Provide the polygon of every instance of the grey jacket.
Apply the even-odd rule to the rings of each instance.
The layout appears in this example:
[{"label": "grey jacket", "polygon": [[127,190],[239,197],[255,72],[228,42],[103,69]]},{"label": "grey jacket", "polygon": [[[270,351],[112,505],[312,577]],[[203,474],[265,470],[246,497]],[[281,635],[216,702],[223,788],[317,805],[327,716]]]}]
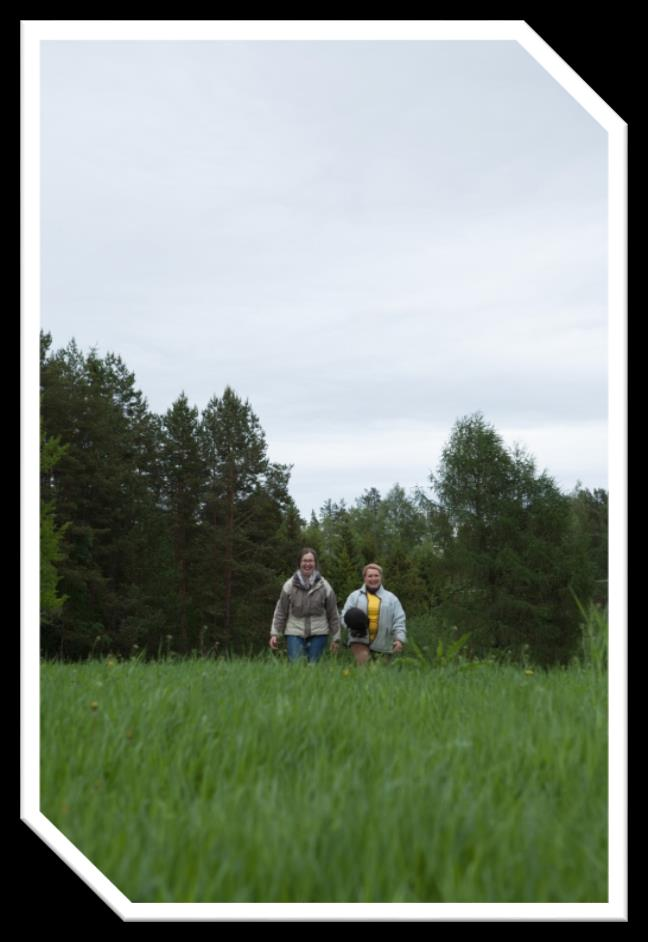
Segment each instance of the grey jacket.
[{"label": "grey jacket", "polygon": [[[406,620],[405,613],[399,600],[394,594],[388,591],[381,585],[375,594],[381,599],[379,614],[377,638],[370,644],[370,649],[382,653],[391,653],[394,640],[400,640],[404,645],[406,641]],[[342,613],[342,620],[347,609],[356,607],[367,612],[367,588],[364,586],[349,595],[345,603]]]},{"label": "grey jacket", "polygon": [[274,613],[271,629],[271,635],[292,635],[306,638],[315,635],[331,634],[331,641],[338,641],[340,636],[340,623],[335,594],[331,586],[317,571],[309,588],[305,588],[297,571],[293,576],[284,583]]}]

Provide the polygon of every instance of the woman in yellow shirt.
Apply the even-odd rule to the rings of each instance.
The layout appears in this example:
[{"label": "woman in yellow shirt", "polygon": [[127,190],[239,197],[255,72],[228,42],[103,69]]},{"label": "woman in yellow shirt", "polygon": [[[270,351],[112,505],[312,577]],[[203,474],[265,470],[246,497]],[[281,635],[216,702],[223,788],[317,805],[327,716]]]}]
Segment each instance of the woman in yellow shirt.
[{"label": "woman in yellow shirt", "polygon": [[370,659],[370,652],[389,654],[400,652],[406,642],[406,624],[405,613],[399,600],[393,593],[387,591],[382,585],[383,569],[376,563],[368,563],[363,570],[363,586],[349,595],[343,609],[342,616],[349,630],[349,643],[357,664],[364,664]]}]

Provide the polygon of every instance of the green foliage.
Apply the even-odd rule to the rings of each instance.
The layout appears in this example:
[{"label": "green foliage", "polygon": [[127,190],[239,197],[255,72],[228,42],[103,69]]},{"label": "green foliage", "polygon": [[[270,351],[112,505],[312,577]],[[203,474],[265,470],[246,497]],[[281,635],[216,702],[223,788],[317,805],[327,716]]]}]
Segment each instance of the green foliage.
[{"label": "green foliage", "polygon": [[399,665],[414,666],[418,668],[425,667],[439,667],[458,666],[461,670],[472,669],[479,663],[465,660],[461,653],[470,638],[471,633],[467,632],[446,646],[440,637],[434,649],[430,650],[428,646],[421,647],[414,638],[410,639],[407,649],[408,653],[399,657],[396,663]]},{"label": "green foliage", "polygon": [[200,531],[200,513],[207,482],[207,468],[202,445],[198,409],[190,406],[183,392],[162,419],[160,460],[161,468],[161,506],[167,537],[173,556],[173,592],[165,621],[177,627],[177,646],[181,652],[186,653],[195,648],[199,641],[202,619],[200,604],[200,582],[198,575],[201,558]]},{"label": "green foliage", "polygon": [[336,513],[333,522],[325,517],[323,529],[328,525],[330,529],[329,541],[321,557],[322,569],[334,588],[336,595],[341,605],[351,592],[358,588],[362,581],[361,574],[363,563],[350,522],[348,510],[342,506]]},{"label": "green foliage", "polygon": [[[50,335],[42,334],[41,361],[43,415],[50,440],[61,443],[61,452],[47,480],[49,502],[43,515],[42,549],[45,575],[42,634],[44,654],[68,658],[86,657],[100,638],[116,652],[127,654],[136,645],[152,654],[170,644],[178,651],[237,648],[265,642],[281,580],[292,567],[301,541],[301,521],[288,491],[289,467],[267,461],[265,437],[252,407],[227,386],[222,397],[212,397],[201,418],[183,393],[162,418],[151,413],[130,372],[116,355],[83,354],[73,340],[65,349],[52,352]],[[60,552],[55,539],[65,523],[66,553]],[[64,602],[51,592],[59,582]]]},{"label": "green foliage", "polygon": [[607,611],[595,602],[591,601],[585,606],[574,596],[581,617],[582,643],[582,657],[585,665],[600,675],[607,672],[608,660],[608,622]]},{"label": "green foliage", "polygon": [[120,358],[110,353],[102,360],[94,350],[84,357],[72,340],[66,349],[50,354],[51,340],[44,338],[41,368],[43,418],[49,435],[58,439],[65,448],[55,468],[50,485],[58,522],[67,523],[65,557],[58,562],[61,589],[68,598],[56,623],[43,625],[43,645],[45,652],[74,657],[87,653],[88,640],[97,634],[97,625],[119,645],[122,625],[156,595],[155,575],[160,546],[157,518],[158,483],[156,479],[157,424],[148,411],[146,402]]},{"label": "green foliage", "polygon": [[66,450],[56,438],[47,439],[41,419],[40,443],[41,496],[40,507],[40,605],[42,616],[45,621],[51,621],[61,610],[66,600],[65,596],[60,596],[57,590],[60,578],[56,566],[64,557],[63,541],[66,525],[56,526],[54,501],[46,496],[51,492],[52,472]]},{"label": "green foliage", "polygon": [[601,489],[590,491],[579,485],[570,496],[570,540],[575,572],[578,576],[571,582],[575,591],[581,598],[589,598],[598,605],[605,607],[607,603],[608,571],[608,497],[607,492]]},{"label": "green foliage", "polygon": [[314,511],[312,511],[310,520],[308,524],[302,531],[302,541],[304,546],[310,546],[316,551],[318,558],[322,556],[323,544],[323,536],[321,527],[318,519]]},{"label": "green foliage", "polygon": [[131,373],[116,354],[81,353],[73,339],[64,350],[53,351],[50,334],[41,337],[41,391],[45,434],[42,440],[41,587],[43,653],[72,659],[89,655],[99,636],[124,655],[136,645],[152,654],[171,643],[175,652],[263,650],[280,585],[295,568],[297,552],[304,545],[313,546],[340,603],[361,584],[363,566],[370,561],[383,565],[385,586],[399,596],[410,621],[431,615],[441,624],[444,653],[453,625],[461,636],[469,632],[471,655],[522,658],[527,651],[535,663],[568,663],[579,647],[581,616],[572,596],[605,607],[607,600],[607,493],[578,489],[563,496],[547,473],[537,474],[533,459],[518,447],[509,450],[480,413],[460,419],[453,429],[430,487],[407,492],[397,483],[384,495],[371,486],[351,506],[328,499],[306,525],[289,493],[290,466],[270,463],[265,435],[251,405],[227,385],[222,396],[213,396],[201,415],[182,393],[163,416],[152,414]]},{"label": "green foliage", "polygon": [[568,534],[568,499],[562,495],[547,474],[536,474],[533,459],[518,448],[508,451],[494,429],[478,413],[458,421],[443,453],[439,471],[430,477],[437,496],[437,540],[442,549],[448,583],[461,587],[443,603],[449,619],[473,633],[473,642],[484,651],[489,648],[516,651],[528,646],[538,661],[568,660],[577,642],[578,628],[576,614],[569,592],[572,573]]},{"label": "green foliage", "polygon": [[203,513],[204,563],[203,567],[204,607],[207,623],[212,625],[213,638],[225,647],[240,650],[251,642],[266,641],[273,608],[281,583],[281,574],[289,564],[294,569],[296,509],[288,493],[289,467],[268,461],[265,436],[248,400],[243,402],[229,386],[221,398],[213,397],[202,415],[202,438],[208,474]]}]

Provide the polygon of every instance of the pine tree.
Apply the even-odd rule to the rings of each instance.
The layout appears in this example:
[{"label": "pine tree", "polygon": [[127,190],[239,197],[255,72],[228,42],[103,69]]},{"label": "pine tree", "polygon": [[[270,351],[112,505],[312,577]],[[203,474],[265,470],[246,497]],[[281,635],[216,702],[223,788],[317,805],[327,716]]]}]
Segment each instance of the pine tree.
[{"label": "pine tree", "polygon": [[41,418],[40,443],[41,497],[40,504],[40,607],[42,620],[47,623],[60,613],[66,598],[58,593],[59,574],[56,566],[64,557],[63,540],[66,526],[56,526],[54,499],[50,496],[52,492],[52,472],[66,450],[58,438],[47,438]]},{"label": "pine tree", "polygon": [[362,568],[364,564],[359,551],[351,526],[349,513],[345,507],[340,507],[335,513],[335,530],[331,534],[331,541],[328,546],[324,558],[323,565],[324,575],[331,584],[339,601],[342,605],[349,594],[362,584]]},{"label": "pine tree", "polygon": [[310,545],[305,535],[305,522],[301,517],[295,503],[290,499],[282,516],[278,534],[278,553],[282,568],[282,573],[289,574],[291,567],[295,567],[299,552],[303,546]]},{"label": "pine tree", "polygon": [[385,529],[385,506],[379,491],[374,486],[364,492],[362,496],[356,500],[356,506],[350,510],[350,518],[359,554],[365,563],[384,559],[386,546]]},{"label": "pine tree", "polygon": [[284,563],[276,557],[283,515],[291,506],[288,491],[289,467],[268,462],[265,435],[249,402],[241,399],[227,386],[222,397],[212,397],[202,415],[202,428],[208,479],[204,509],[207,569],[205,576],[207,611],[213,627],[214,641],[226,647],[240,644],[248,630],[260,632],[262,628],[250,625],[253,620],[263,621],[264,636],[271,616],[277,584],[277,565]]},{"label": "pine tree", "polygon": [[162,506],[167,522],[173,554],[174,575],[172,601],[173,618],[177,621],[179,636],[178,648],[185,653],[199,645],[201,622],[198,600],[198,575],[200,556],[200,516],[207,480],[207,470],[200,435],[199,413],[197,407],[191,407],[183,391],[162,419],[161,453],[162,487]]},{"label": "pine tree", "polygon": [[[323,539],[322,530],[318,519],[314,511],[311,511],[311,516],[308,525],[304,528],[301,539],[301,545],[299,549],[303,547],[310,547],[314,549],[318,557],[322,557],[323,549]],[[296,555],[293,561],[296,562]]]},{"label": "pine tree", "polygon": [[156,422],[129,372],[119,357],[109,354],[102,360],[94,350],[84,357],[74,341],[54,354],[50,353],[51,336],[42,335],[42,410],[48,434],[59,439],[65,450],[54,470],[51,483],[58,523],[67,522],[65,559],[60,562],[61,590],[68,598],[58,623],[59,638],[49,632],[47,648],[69,657],[82,656],[93,650],[99,637],[115,650],[126,651],[156,623],[156,588],[151,579],[160,572],[155,560],[160,544],[156,527],[156,504],[158,499]]}]

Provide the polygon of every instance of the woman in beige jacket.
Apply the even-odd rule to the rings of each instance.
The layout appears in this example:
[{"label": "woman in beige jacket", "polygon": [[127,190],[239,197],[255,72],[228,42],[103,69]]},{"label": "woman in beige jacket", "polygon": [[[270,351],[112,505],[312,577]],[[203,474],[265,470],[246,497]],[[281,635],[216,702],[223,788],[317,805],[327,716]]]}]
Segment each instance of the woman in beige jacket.
[{"label": "woman in beige jacket", "polygon": [[284,584],[274,612],[269,643],[272,649],[276,651],[281,636],[285,636],[289,661],[297,661],[304,655],[310,664],[317,662],[326,648],[330,636],[332,651],[337,650],[340,636],[340,623],[335,594],[331,586],[319,573],[316,552],[310,546],[301,550],[298,560],[298,569]]}]

